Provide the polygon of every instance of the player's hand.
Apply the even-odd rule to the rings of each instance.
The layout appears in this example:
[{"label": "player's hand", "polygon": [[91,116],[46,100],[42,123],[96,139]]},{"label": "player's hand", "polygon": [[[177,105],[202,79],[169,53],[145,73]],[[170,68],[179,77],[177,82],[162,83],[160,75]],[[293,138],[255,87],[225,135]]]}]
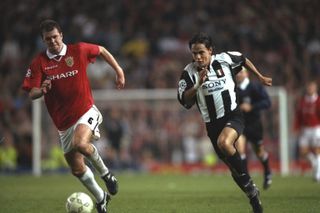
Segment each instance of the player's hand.
[{"label": "player's hand", "polygon": [[199,71],[200,83],[202,84],[208,76],[207,77],[208,69],[207,68],[203,68]]},{"label": "player's hand", "polygon": [[240,110],[244,112],[250,112],[252,109],[252,105],[249,103],[242,103],[240,106]]},{"label": "player's hand", "polygon": [[47,79],[43,81],[41,85],[41,91],[44,93],[42,94],[47,94],[49,90],[50,90],[52,86],[51,81],[50,79]]},{"label": "player's hand", "polygon": [[200,69],[198,69],[198,71],[195,75],[196,79],[195,79],[196,81],[194,87],[196,89],[197,89],[201,86],[208,76],[207,77],[208,69],[204,67]]},{"label": "player's hand", "polygon": [[116,85],[117,89],[121,89],[124,88],[125,84],[125,77],[123,71],[121,71],[121,73],[120,71],[118,75],[117,73],[116,80]]},{"label": "player's hand", "polygon": [[262,76],[261,75],[260,80],[264,85],[268,86],[272,86],[272,78],[266,77],[264,76]]}]

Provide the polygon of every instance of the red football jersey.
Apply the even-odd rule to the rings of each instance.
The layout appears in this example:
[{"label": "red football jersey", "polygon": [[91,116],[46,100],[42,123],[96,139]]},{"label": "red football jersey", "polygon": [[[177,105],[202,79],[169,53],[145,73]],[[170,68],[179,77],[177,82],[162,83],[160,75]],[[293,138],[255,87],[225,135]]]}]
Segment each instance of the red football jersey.
[{"label": "red football jersey", "polygon": [[298,129],[305,127],[313,127],[319,125],[320,125],[320,97],[318,96],[317,96],[313,98],[306,96],[304,96],[298,103],[296,111],[296,116],[295,127]]},{"label": "red football jersey", "polygon": [[44,97],[45,103],[47,107],[48,111],[56,126],[60,130],[65,130],[74,124],[93,104],[93,99],[90,84],[87,75],[86,70],[89,63],[93,63],[99,54],[99,48],[97,45],[86,43],[79,43],[72,45],[67,45],[67,50],[65,55],[60,60],[50,59],[44,51],[34,58],[25,76],[22,88],[27,91],[30,91],[33,87],[40,88],[42,82],[47,78],[51,79],[52,87]]}]

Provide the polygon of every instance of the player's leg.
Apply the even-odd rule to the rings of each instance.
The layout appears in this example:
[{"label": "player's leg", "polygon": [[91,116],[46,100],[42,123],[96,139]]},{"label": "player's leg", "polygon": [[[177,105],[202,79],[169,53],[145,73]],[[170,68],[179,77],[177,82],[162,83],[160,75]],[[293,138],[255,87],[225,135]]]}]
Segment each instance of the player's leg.
[{"label": "player's leg", "polygon": [[92,135],[92,131],[90,127],[85,124],[81,123],[76,126],[76,127],[74,131],[73,146],[75,149],[85,156],[89,160],[105,182],[108,190],[110,194],[114,195],[116,194],[118,190],[118,186],[116,178],[114,176],[109,170],[104,163],[96,148],[91,142]]},{"label": "player's leg", "polygon": [[225,161],[231,170],[232,174],[236,176],[240,181],[240,185],[244,186],[248,184],[250,180],[250,176],[247,174],[244,166],[242,163],[241,158],[236,148],[235,148],[234,144],[238,137],[238,134],[236,130],[230,127],[225,127],[220,134],[218,138],[217,143],[218,149],[222,152],[225,157]]},{"label": "player's leg", "polygon": [[246,138],[242,133],[238,139],[235,144],[236,145],[236,149],[237,149],[240,155],[240,157],[242,161],[242,163],[246,171],[246,173],[248,173],[249,175],[247,162],[246,149]]},{"label": "player's leg", "polygon": [[306,170],[307,166],[311,165],[313,172],[315,171],[316,162],[316,158],[314,154],[311,149],[311,146],[314,140],[314,134],[315,136],[314,128],[306,128],[304,129],[303,129],[302,133],[299,139],[299,160],[300,166],[303,172]]},{"label": "player's leg", "polygon": [[93,105],[78,121],[76,125],[75,132],[76,140],[74,141],[80,149],[84,149],[79,151],[83,153],[92,164],[99,173],[102,179],[103,179],[110,194],[115,195],[118,191],[118,184],[117,180],[113,174],[109,170],[104,163],[98,151],[94,145],[90,143],[93,140],[98,140],[100,137],[99,126],[102,122],[103,118],[99,110]]},{"label": "player's leg", "polygon": [[259,160],[263,166],[264,172],[264,178],[263,187],[264,189],[268,189],[271,186],[272,182],[272,176],[271,169],[269,165],[269,155],[267,151],[265,149],[263,143],[262,145],[262,140],[258,141],[252,141],[252,145],[255,153]]},{"label": "player's leg", "polygon": [[73,149],[64,155],[67,162],[71,169],[72,174],[77,177],[80,181],[92,194],[95,198],[97,202],[97,209],[99,213],[105,213],[106,211],[106,207],[110,199],[110,196],[105,192],[102,189],[97,183],[92,172],[90,168],[85,165],[84,158],[82,154]]},{"label": "player's leg", "polygon": [[250,203],[255,213],[258,213],[263,211],[261,203],[259,196],[259,191],[256,186],[251,179],[245,168],[243,164],[240,156],[235,146],[235,142],[242,133],[244,129],[244,121],[242,115],[236,112],[227,120],[225,127],[224,127],[218,137],[217,141],[217,145],[226,157],[225,156],[225,160],[231,169],[232,175],[234,179],[238,185],[243,185],[240,188],[244,191],[250,200]]},{"label": "player's leg", "polygon": [[320,182],[320,146],[318,146],[314,148],[314,152],[316,156],[315,171],[315,176],[314,174],[315,181]]},{"label": "player's leg", "polygon": [[232,173],[233,178],[237,184],[246,194],[250,201],[250,203],[253,209],[254,213],[258,213],[263,212],[262,205],[259,196],[259,191],[249,175],[246,171],[239,154],[234,146],[234,144],[238,137],[238,132],[234,129],[229,127],[225,127],[222,131],[218,138],[218,142],[217,143],[220,150],[224,153],[225,157],[225,161],[229,167]]},{"label": "player's leg", "polygon": [[315,181],[320,182],[320,127],[316,127],[314,131],[314,136],[311,146],[312,144],[312,150],[314,154],[313,171],[314,169],[314,179]]}]

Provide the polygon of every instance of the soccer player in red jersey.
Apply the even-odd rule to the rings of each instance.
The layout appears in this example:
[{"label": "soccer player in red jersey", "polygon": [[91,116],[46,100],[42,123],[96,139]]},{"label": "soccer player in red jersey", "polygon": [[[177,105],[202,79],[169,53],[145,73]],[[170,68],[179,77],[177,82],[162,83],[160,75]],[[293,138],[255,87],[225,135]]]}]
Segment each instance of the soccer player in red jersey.
[{"label": "soccer player in red jersey", "polygon": [[116,72],[116,85],[119,90],[125,86],[125,79],[124,72],[115,59],[104,47],[98,45],[87,43],[65,44],[63,41],[63,34],[61,28],[58,23],[52,20],[44,20],[40,26],[41,35],[43,40],[47,47],[47,50],[39,54],[33,59],[25,77],[22,88],[29,93],[29,97],[33,100],[44,96],[46,106],[51,117],[59,132],[61,146],[64,152],[65,158],[69,165],[72,172],[93,195],[97,201],[96,207],[99,213],[103,213],[107,212],[107,205],[111,196],[98,185],[90,168],[85,164],[84,157],[88,159],[99,173],[104,181],[108,190],[111,195],[115,195],[118,190],[118,184],[116,179],[103,162],[96,148],[91,142],[100,137],[98,127],[102,120],[101,114],[94,104],[90,86],[86,71],[88,64],[94,62],[97,56],[101,56]]},{"label": "soccer player in red jersey", "polygon": [[302,96],[297,105],[296,111],[295,124],[296,129],[300,132],[299,145],[299,151],[300,157],[309,161],[312,166],[314,175],[314,179],[318,182],[320,182],[320,98],[318,94],[318,87],[316,82],[312,81],[307,84],[306,88],[306,92],[304,96]]}]

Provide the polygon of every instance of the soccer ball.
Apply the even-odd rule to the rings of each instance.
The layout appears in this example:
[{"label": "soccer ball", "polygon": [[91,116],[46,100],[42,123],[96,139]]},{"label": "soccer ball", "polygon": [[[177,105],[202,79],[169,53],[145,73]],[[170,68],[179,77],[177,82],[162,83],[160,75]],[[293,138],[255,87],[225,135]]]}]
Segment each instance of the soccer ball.
[{"label": "soccer ball", "polygon": [[66,207],[66,209],[68,213],[91,213],[94,207],[93,201],[92,200],[88,194],[81,192],[76,192],[72,194],[67,198]]}]

